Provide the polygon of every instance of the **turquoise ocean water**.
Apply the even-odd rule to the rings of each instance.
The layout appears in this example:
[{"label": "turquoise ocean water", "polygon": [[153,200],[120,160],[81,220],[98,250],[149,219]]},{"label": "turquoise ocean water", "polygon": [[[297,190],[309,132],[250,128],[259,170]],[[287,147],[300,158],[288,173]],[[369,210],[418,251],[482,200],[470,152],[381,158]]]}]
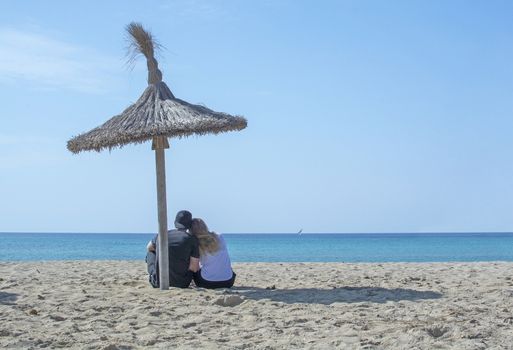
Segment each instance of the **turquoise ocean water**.
[{"label": "turquoise ocean water", "polygon": [[[224,234],[233,262],[435,262],[458,261],[513,261],[513,233],[432,233],[428,234],[245,234]],[[146,245],[153,234],[111,234],[57,233],[0,233],[0,261],[73,260],[144,260]]]}]

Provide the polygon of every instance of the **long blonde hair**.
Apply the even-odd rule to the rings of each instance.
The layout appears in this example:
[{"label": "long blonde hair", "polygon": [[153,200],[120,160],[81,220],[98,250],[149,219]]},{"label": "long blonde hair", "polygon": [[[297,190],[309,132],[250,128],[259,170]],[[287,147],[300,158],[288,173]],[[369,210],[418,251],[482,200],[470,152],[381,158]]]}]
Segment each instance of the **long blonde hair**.
[{"label": "long blonde hair", "polygon": [[199,242],[200,255],[216,253],[220,247],[220,243],[218,237],[214,232],[210,232],[206,224],[203,220],[195,217],[192,221],[190,230],[193,235],[196,236]]}]

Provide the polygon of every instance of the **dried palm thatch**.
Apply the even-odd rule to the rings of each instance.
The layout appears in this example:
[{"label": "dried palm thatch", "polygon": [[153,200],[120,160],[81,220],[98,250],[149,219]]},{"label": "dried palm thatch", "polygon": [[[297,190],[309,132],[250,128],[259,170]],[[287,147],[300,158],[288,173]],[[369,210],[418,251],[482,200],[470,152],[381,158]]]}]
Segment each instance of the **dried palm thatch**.
[{"label": "dried palm thatch", "polygon": [[139,99],[120,114],[112,118],[99,127],[75,137],[68,141],[67,148],[74,153],[91,150],[98,151],[122,146],[131,143],[141,143],[158,136],[173,137],[184,137],[196,134],[201,135],[211,133],[215,134],[228,131],[243,130],[247,125],[246,118],[213,111],[201,105],[195,105],[174,97],[167,85],[162,80],[162,74],[158,67],[158,63],[155,57],[155,50],[160,47],[151,34],[143,28],[141,24],[131,23],[126,28],[130,39],[129,54],[129,63],[133,64],[140,54],[146,56],[148,71],[148,86]]}]

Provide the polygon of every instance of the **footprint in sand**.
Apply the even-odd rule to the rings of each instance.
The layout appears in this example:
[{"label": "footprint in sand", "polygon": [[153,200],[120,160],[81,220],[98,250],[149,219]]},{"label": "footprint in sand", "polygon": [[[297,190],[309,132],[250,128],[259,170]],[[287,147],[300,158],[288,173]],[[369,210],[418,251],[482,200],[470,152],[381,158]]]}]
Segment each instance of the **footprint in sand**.
[{"label": "footprint in sand", "polygon": [[223,296],[217,299],[214,303],[216,305],[227,307],[233,307],[238,305],[244,302],[244,298],[240,296],[236,295],[229,295],[227,296]]},{"label": "footprint in sand", "polygon": [[67,319],[63,317],[58,315],[50,315],[50,318],[55,321],[59,321],[58,322],[66,320]]},{"label": "footprint in sand", "polygon": [[449,328],[444,326],[439,325],[435,325],[426,329],[427,333],[434,338],[438,338],[442,336],[449,331]]}]

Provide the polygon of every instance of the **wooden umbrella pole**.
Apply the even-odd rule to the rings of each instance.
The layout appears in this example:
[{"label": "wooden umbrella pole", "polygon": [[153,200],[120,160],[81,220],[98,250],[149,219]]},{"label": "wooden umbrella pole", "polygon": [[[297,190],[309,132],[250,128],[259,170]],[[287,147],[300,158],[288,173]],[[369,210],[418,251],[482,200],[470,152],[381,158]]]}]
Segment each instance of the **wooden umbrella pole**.
[{"label": "wooden umbrella pole", "polygon": [[158,244],[159,248],[158,255],[159,272],[160,290],[169,290],[169,271],[168,248],[167,208],[166,197],[165,161],[165,149],[170,148],[166,137],[159,136],[153,138],[152,149],[155,150],[156,168],[157,190],[158,216],[159,227],[158,240]]}]

